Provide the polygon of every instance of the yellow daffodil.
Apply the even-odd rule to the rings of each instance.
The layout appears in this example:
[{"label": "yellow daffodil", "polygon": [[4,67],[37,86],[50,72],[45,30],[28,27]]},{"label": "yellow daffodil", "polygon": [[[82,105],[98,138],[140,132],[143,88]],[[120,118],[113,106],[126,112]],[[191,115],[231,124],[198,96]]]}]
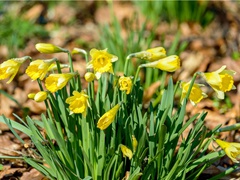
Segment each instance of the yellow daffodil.
[{"label": "yellow daffodil", "polygon": [[[190,94],[189,98],[191,103],[194,105],[200,102],[202,99],[207,97],[207,95],[202,91],[200,87],[204,85],[194,83],[192,88]],[[186,97],[191,81],[187,82],[183,82],[181,83],[182,93],[180,101],[182,103],[184,98]]]},{"label": "yellow daffodil", "polygon": [[132,140],[133,152],[135,152],[137,148],[138,144],[138,142],[134,135],[132,135]]},{"label": "yellow daffodil", "polygon": [[16,75],[22,63],[29,59],[31,59],[31,57],[27,56],[20,58],[13,58],[6,61],[1,64],[0,65],[0,80],[6,79],[8,78],[10,79],[6,82],[9,83],[10,83]]},{"label": "yellow daffodil", "polygon": [[48,72],[49,70],[49,68],[52,64],[54,62],[58,59],[54,58],[53,59],[45,60],[38,60],[32,61],[26,70],[26,74],[33,80],[35,80],[39,78],[41,80],[43,80]]},{"label": "yellow daffodil", "polygon": [[121,144],[120,147],[123,154],[123,157],[128,157],[129,159],[130,161],[133,155],[132,151],[126,146]]},{"label": "yellow daffodil", "polygon": [[216,139],[215,142],[224,150],[226,154],[233,162],[238,163],[239,163],[240,157],[240,143],[230,143],[225,141],[219,140],[221,139]]},{"label": "yellow daffodil", "polygon": [[120,77],[118,82],[120,87],[121,92],[122,91],[126,91],[126,94],[129,94],[131,92],[132,86],[132,82],[131,77],[127,77],[121,76],[123,77]]},{"label": "yellow daffodil", "polygon": [[86,91],[76,92],[78,91],[73,91],[73,96],[69,97],[66,99],[66,103],[70,105],[69,108],[71,112],[71,114],[74,113],[82,113],[84,117],[86,117],[88,102],[88,97],[86,93],[84,92]]},{"label": "yellow daffodil", "polygon": [[35,100],[37,102],[41,102],[47,99],[47,97],[48,93],[45,91],[40,91],[37,93],[32,93],[28,94],[28,98]]},{"label": "yellow daffodil", "polygon": [[150,61],[155,61],[160,59],[166,57],[166,52],[164,48],[162,47],[155,47],[157,48],[152,48],[145,51],[137,52],[139,53],[134,53],[134,56],[138,58]]},{"label": "yellow daffodil", "polygon": [[47,77],[45,81],[45,85],[48,90],[53,93],[63,88],[68,82],[72,77],[76,75],[75,73],[68,73],[64,74],[52,74]]},{"label": "yellow daffodil", "polygon": [[92,58],[92,60],[87,64],[87,68],[93,68],[96,78],[98,79],[100,78],[102,73],[108,72],[113,74],[112,62],[114,62],[118,60],[118,57],[107,52],[107,49],[102,50],[92,49],[90,50],[90,54]]},{"label": "yellow daffodil", "polygon": [[143,67],[148,67],[157,68],[161,70],[169,72],[173,72],[180,68],[180,61],[179,57],[175,55],[172,55],[167,57],[157,60],[159,61],[157,61],[152,62],[145,64],[140,65]]},{"label": "yellow daffodil", "polygon": [[55,53],[64,52],[68,52],[68,50],[54,45],[53,44],[45,43],[39,43],[35,45],[35,47],[39,52],[47,54]]},{"label": "yellow daffodil", "polygon": [[235,73],[235,71],[229,70],[225,70],[226,66],[222,66],[221,68],[213,72],[205,73],[203,73],[201,74],[209,85],[215,90],[219,99],[224,99],[224,92],[231,91],[229,90],[235,89],[234,83],[233,76]]},{"label": "yellow daffodil", "polygon": [[95,74],[91,72],[87,72],[84,76],[85,80],[88,82],[92,82],[95,78]]},{"label": "yellow daffodil", "polygon": [[119,110],[120,106],[119,104],[115,105],[114,107],[108,111],[102,116],[101,116],[99,120],[98,119],[97,127],[102,130],[106,129],[114,120],[118,110]]}]

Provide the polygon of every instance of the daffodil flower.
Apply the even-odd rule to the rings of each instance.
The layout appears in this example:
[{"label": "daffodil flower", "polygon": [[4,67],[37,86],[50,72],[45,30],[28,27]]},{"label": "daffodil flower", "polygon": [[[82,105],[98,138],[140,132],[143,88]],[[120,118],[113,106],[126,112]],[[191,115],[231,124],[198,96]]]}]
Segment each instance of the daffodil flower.
[{"label": "daffodil flower", "polygon": [[13,58],[6,61],[1,64],[0,65],[0,80],[6,79],[8,78],[10,79],[6,82],[9,83],[10,83],[16,75],[22,63],[29,59],[31,59],[31,57],[27,56],[20,58]]},{"label": "daffodil flower", "polygon": [[49,71],[49,67],[58,59],[54,58],[53,59],[45,60],[38,60],[32,61],[26,70],[26,74],[33,80],[35,80],[39,78],[41,80],[43,80],[48,72]]},{"label": "daffodil flower", "polygon": [[118,104],[116,105],[111,109],[105,113],[105,114],[101,116],[99,120],[98,119],[97,127],[102,130],[106,129],[114,120],[117,113],[120,107],[120,105]]},{"label": "daffodil flower", "polygon": [[225,70],[226,68],[225,64],[224,66],[223,66],[219,69],[213,72],[205,73],[201,73],[201,74],[209,85],[214,89],[217,94],[217,97],[220,99],[224,99],[224,92],[231,91],[229,90],[235,89],[234,83],[233,76],[236,72],[231,70]]},{"label": "daffodil flower", "polygon": [[108,72],[114,74],[112,66],[112,62],[114,62],[118,60],[118,57],[107,52],[107,49],[102,50],[92,49],[90,50],[90,54],[92,58],[92,60],[87,64],[87,68],[93,68],[96,78],[98,79],[100,78],[102,73]]},{"label": "daffodil flower", "polygon": [[226,154],[233,162],[238,163],[239,163],[240,157],[240,143],[232,143],[220,140],[221,139],[216,139],[215,142],[223,149]]},{"label": "daffodil flower", "polygon": [[64,53],[68,52],[68,50],[54,45],[53,44],[45,43],[37,43],[35,46],[35,47],[39,52],[47,54],[55,53],[66,52]]},{"label": "daffodil flower", "polygon": [[[207,97],[207,96],[202,90],[200,87],[204,85],[200,84],[198,84],[194,83],[192,88],[190,94],[189,98],[191,103],[194,105],[195,105],[201,101],[202,99]],[[191,81],[187,82],[182,82],[180,87],[182,88],[182,92],[180,100],[181,104],[182,103],[184,98],[186,97]]]},{"label": "daffodil flower", "polygon": [[151,61],[155,61],[160,59],[166,57],[166,50],[162,47],[157,47],[155,48],[147,49],[146,51],[142,51],[140,52],[134,53],[134,57],[135,57],[145,60]]},{"label": "daffodil flower", "polygon": [[128,157],[130,161],[132,158],[133,154],[131,150],[126,146],[122,144],[120,144],[120,147],[123,154],[123,157]]},{"label": "daffodil flower", "polygon": [[148,63],[140,65],[143,67],[146,67],[157,68],[161,70],[169,72],[173,72],[180,68],[180,61],[179,57],[175,55],[171,55],[171,56],[166,57],[153,62]]},{"label": "daffodil flower", "polygon": [[[54,71],[58,69],[56,64],[54,63],[50,65],[48,69],[48,71]],[[67,64],[60,64],[60,69],[67,68],[69,68],[69,65]]]},{"label": "daffodil flower", "polygon": [[120,77],[118,82],[120,86],[120,90],[122,91],[126,91],[126,94],[129,94],[131,92],[132,86],[132,82],[131,77],[127,77],[121,76],[123,77]]},{"label": "daffodil flower", "polygon": [[53,93],[61,89],[65,86],[66,86],[66,85],[71,78],[77,74],[75,73],[67,73],[65,74],[50,74],[45,80],[45,85],[48,90]]},{"label": "daffodil flower", "polygon": [[73,96],[69,97],[66,99],[66,103],[70,105],[69,108],[71,112],[70,114],[75,113],[82,113],[84,117],[86,117],[88,102],[88,96],[85,92],[85,91],[82,90],[81,92],[75,91],[73,91]]}]

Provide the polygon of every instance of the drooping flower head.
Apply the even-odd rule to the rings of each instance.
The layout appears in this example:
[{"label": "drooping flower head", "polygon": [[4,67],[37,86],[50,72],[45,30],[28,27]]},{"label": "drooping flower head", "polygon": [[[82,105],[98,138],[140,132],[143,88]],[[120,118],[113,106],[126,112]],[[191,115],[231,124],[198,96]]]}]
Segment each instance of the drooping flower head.
[{"label": "drooping flower head", "polygon": [[133,155],[132,151],[126,146],[122,144],[121,143],[120,147],[123,154],[123,157],[128,157],[129,159],[130,161]]},{"label": "drooping flower head", "polygon": [[36,49],[41,53],[49,54],[53,53],[68,52],[68,50],[54,45],[53,44],[45,43],[37,43],[35,46]]},{"label": "drooping flower head", "polygon": [[45,81],[45,85],[48,90],[53,93],[61,89],[65,86],[66,86],[66,85],[71,78],[77,74],[75,73],[68,73],[64,74],[51,74],[47,77]]},{"label": "drooping flower head", "polygon": [[120,77],[118,82],[120,87],[121,92],[122,91],[126,91],[126,94],[129,94],[131,92],[132,86],[132,82],[131,77],[127,77],[121,76],[123,77]]},{"label": "drooping flower head", "polygon": [[93,68],[95,74],[97,79],[99,79],[100,78],[102,73],[108,72],[113,74],[112,62],[114,62],[118,60],[118,57],[107,52],[107,49],[102,50],[92,49],[90,50],[90,54],[92,58],[92,60],[87,64],[87,68]]},{"label": "drooping flower head", "polygon": [[45,60],[38,60],[32,61],[26,70],[26,74],[33,80],[35,80],[39,78],[41,80],[43,80],[48,72],[49,71],[49,67],[58,59],[54,58],[53,59]]},{"label": "drooping flower head", "polygon": [[3,62],[4,63],[0,64],[0,80],[1,80],[9,78],[10,79],[6,82],[9,83],[10,83],[16,75],[22,63],[29,59],[31,59],[31,57],[27,56],[20,58],[13,58]]},{"label": "drooping flower head", "polygon": [[[204,85],[194,83],[189,96],[190,102],[194,105],[200,102],[202,99],[207,97],[207,96],[202,90],[200,87]],[[184,98],[186,97],[191,81],[187,82],[182,82],[181,84],[182,92],[180,102],[182,103]]]},{"label": "drooping flower head", "polygon": [[162,47],[158,47],[154,48],[148,49],[146,51],[142,51],[137,53],[134,53],[134,56],[141,59],[151,61],[155,61],[160,59],[166,57],[166,50]]},{"label": "drooping flower head", "polygon": [[221,139],[216,139],[215,142],[224,150],[226,154],[233,162],[238,163],[239,163],[240,157],[240,143],[230,143],[225,141],[219,140]]},{"label": "drooping flower head", "polygon": [[215,91],[216,92],[219,99],[224,99],[224,92],[231,91],[229,90],[235,89],[234,83],[233,76],[236,72],[231,70],[225,70],[226,66],[224,65],[219,69],[213,72],[203,73],[201,73],[201,74],[206,81]]},{"label": "drooping flower head", "polygon": [[73,91],[73,96],[69,97],[66,99],[66,103],[70,105],[69,108],[72,114],[73,113],[82,113],[84,117],[86,117],[88,102],[88,96],[85,91],[82,90],[81,92],[75,91]]},{"label": "drooping flower head", "polygon": [[120,107],[120,105],[118,104],[116,105],[111,109],[101,116],[99,120],[98,119],[97,127],[102,130],[106,129],[114,120],[117,113]]},{"label": "drooping flower head", "polygon": [[173,55],[160,59],[157,61],[152,62],[140,65],[143,67],[148,67],[157,68],[161,70],[169,72],[173,72],[180,68],[180,61],[179,57],[175,55]]}]

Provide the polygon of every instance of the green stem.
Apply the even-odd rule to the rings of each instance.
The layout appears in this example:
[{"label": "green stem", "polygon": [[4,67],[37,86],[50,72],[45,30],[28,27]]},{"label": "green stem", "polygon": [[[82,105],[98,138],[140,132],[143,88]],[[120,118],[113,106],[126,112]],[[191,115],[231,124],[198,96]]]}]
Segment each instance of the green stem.
[{"label": "green stem", "polygon": [[188,92],[187,93],[185,99],[189,99],[190,94],[195,81],[197,76],[199,73],[200,72],[196,72],[193,76],[193,77],[189,86]]},{"label": "green stem", "polygon": [[73,64],[71,56],[71,54],[72,53],[68,52],[68,57],[70,68],[70,72],[73,73],[74,71]]},{"label": "green stem", "polygon": [[134,58],[134,54],[131,54],[127,56],[124,66],[124,76],[127,76],[128,68],[129,61],[133,56]]},{"label": "green stem", "polygon": [[140,68],[143,66],[139,65],[141,66],[138,66],[138,68],[134,78],[133,84],[135,84],[137,80],[140,70]]},{"label": "green stem", "polygon": [[218,133],[222,132],[231,131],[240,129],[240,123],[237,123],[232,125],[224,127],[223,127],[217,130],[219,131],[217,131]]}]

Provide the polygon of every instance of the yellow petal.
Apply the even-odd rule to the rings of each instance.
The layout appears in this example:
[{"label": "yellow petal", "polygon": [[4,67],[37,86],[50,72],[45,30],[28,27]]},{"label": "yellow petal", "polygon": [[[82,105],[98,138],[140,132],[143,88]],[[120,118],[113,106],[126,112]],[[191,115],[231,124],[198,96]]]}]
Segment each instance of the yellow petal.
[{"label": "yellow petal", "polygon": [[98,119],[97,127],[102,130],[106,129],[114,120],[118,110],[120,107],[120,105],[118,104],[116,105],[111,109],[105,113],[105,114],[101,116],[99,120]]}]

